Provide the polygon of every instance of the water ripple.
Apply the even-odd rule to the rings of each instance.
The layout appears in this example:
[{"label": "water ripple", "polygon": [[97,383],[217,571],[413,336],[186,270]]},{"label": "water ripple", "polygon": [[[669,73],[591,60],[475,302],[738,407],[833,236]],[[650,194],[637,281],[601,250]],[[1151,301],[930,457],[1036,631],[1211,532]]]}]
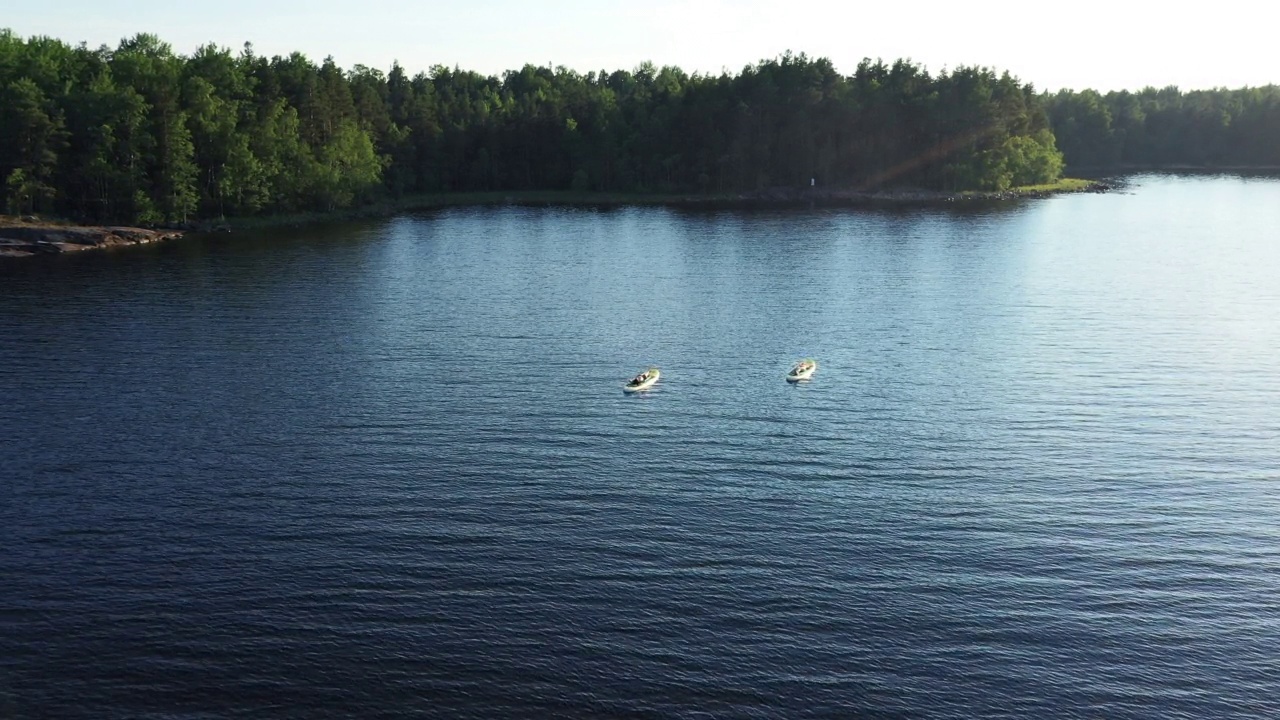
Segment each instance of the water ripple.
[{"label": "water ripple", "polygon": [[[128,252],[0,265],[0,634],[0,717],[435,716],[457,718],[530,717],[1250,718],[1280,716],[1280,473],[1280,248],[1271,239],[1280,219],[1275,180],[1149,177],[1131,195],[1067,197],[990,212],[680,213],[657,209],[598,212],[510,208],[449,211],[378,222],[189,241]],[[1188,229],[1206,192],[1232,205],[1213,244]],[[621,382],[652,363],[664,370],[654,392],[625,397]],[[812,355],[822,363],[812,383],[783,383],[790,361]]]}]

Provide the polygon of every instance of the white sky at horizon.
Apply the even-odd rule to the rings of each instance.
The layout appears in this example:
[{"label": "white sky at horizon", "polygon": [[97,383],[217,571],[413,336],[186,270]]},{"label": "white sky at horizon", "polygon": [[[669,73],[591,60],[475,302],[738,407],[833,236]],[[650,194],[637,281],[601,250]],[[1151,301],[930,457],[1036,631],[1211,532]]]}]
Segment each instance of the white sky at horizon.
[{"label": "white sky at horizon", "polygon": [[823,0],[653,0],[649,3],[590,0],[440,2],[436,0],[231,0],[195,6],[160,0],[0,0],[0,26],[21,36],[48,35],[72,44],[116,46],[121,39],[143,31],[156,34],[184,56],[209,41],[236,51],[250,41],[259,55],[285,55],[298,50],[317,62],[330,55],[344,69],[361,64],[387,71],[396,60],[412,75],[442,64],[494,75],[526,65],[563,65],[579,71],[630,69],[645,61],[706,73],[737,72],[747,65],[788,51],[830,58],[839,72],[851,75],[861,58],[912,59],[932,72],[961,65],[982,65],[1008,71],[1039,89],[1134,90],[1175,85],[1184,90],[1280,84],[1280,43],[1273,37],[1279,12],[1261,3],[1226,0],[1189,11],[1127,2],[1087,0],[1055,5],[1008,1],[976,2],[924,0],[892,6]]}]

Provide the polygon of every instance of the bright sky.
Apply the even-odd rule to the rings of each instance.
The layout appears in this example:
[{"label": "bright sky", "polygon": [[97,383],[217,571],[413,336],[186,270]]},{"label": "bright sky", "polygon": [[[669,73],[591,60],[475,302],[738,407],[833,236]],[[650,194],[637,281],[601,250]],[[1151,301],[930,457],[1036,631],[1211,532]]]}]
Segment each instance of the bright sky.
[{"label": "bright sky", "polygon": [[744,65],[791,50],[831,59],[840,73],[851,74],[861,58],[909,58],[933,71],[963,65],[984,65],[1008,71],[1041,89],[1134,89],[1175,84],[1184,90],[1280,83],[1280,48],[1273,36],[1279,14],[1272,3],[1259,0],[1220,0],[1209,4],[1082,0],[1070,2],[935,0],[865,3],[834,0],[387,0],[221,0],[212,3],[175,0],[0,0],[0,25],[22,36],[49,35],[73,44],[110,45],[141,31],[155,33],[185,56],[207,41],[238,51],[247,40],[261,56],[301,51],[316,62],[331,54],[344,69],[359,63],[386,71],[395,59],[412,74],[440,64],[494,74],[528,63],[562,65],[581,71],[631,69],[645,60],[701,72],[740,71]]}]

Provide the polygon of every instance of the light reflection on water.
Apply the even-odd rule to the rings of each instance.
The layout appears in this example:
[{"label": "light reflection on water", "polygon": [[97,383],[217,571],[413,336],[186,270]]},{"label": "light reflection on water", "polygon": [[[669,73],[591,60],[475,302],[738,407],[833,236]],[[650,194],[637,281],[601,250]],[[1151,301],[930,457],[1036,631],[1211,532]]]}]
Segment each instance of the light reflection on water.
[{"label": "light reflection on water", "polygon": [[[151,249],[0,264],[0,427],[3,608],[0,715],[135,716],[159,713],[419,713],[454,717],[659,715],[983,717],[1255,717],[1276,714],[1280,603],[1280,477],[1280,182],[1263,178],[1146,176],[1122,194],[1069,196],[974,212],[932,210],[704,213],[663,210],[472,209],[244,236],[199,237]],[[653,392],[624,396],[621,383],[651,364],[664,372]],[[820,360],[813,382],[790,386],[783,375],[802,356]]]}]

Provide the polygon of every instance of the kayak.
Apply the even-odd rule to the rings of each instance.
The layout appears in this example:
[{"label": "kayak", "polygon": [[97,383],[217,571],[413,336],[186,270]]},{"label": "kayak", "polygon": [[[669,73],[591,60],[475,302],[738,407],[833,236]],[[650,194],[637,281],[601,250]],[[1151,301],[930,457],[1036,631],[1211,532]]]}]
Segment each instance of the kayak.
[{"label": "kayak", "polygon": [[650,388],[659,380],[660,374],[659,368],[652,367],[638,375],[625,384],[623,388],[624,392],[638,392],[646,390]]},{"label": "kayak", "polygon": [[811,359],[805,359],[796,363],[787,374],[786,379],[790,382],[809,380],[817,368],[817,362]]}]

